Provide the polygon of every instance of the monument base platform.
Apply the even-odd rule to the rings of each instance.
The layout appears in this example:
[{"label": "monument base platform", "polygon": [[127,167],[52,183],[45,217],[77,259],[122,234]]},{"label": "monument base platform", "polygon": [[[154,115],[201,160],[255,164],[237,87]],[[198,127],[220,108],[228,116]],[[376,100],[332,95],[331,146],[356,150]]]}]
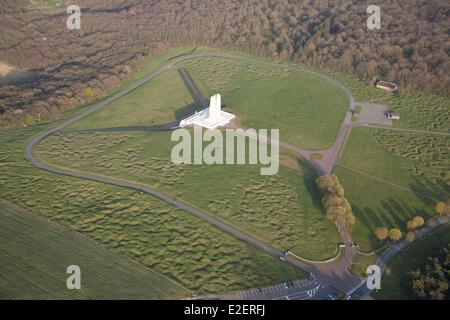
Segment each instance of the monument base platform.
[{"label": "monument base platform", "polygon": [[231,120],[235,118],[235,115],[221,110],[219,115],[213,118],[209,117],[209,110],[205,109],[181,121],[179,127],[185,127],[191,125],[195,125],[200,126],[206,128],[210,130],[227,125]]}]

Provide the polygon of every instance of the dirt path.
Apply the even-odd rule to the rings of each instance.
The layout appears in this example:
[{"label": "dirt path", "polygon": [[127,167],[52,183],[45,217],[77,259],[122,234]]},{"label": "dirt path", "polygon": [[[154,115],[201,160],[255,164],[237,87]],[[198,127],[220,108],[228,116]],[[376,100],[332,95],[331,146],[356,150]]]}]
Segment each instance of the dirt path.
[{"label": "dirt path", "polygon": [[438,202],[439,200],[429,195],[422,193],[416,191],[412,189],[396,184],[384,179],[375,176],[362,171],[339,163],[336,163],[336,165],[346,169],[362,175],[381,182],[385,183],[397,188],[408,192],[413,193],[422,197],[424,197],[432,200]]},{"label": "dirt path", "polygon": [[414,133],[426,134],[433,135],[450,136],[450,132],[438,131],[425,130],[415,129],[405,128],[391,127],[379,125],[368,123],[362,124],[358,123],[351,126],[354,127],[365,127],[379,129],[395,131],[401,132]]}]

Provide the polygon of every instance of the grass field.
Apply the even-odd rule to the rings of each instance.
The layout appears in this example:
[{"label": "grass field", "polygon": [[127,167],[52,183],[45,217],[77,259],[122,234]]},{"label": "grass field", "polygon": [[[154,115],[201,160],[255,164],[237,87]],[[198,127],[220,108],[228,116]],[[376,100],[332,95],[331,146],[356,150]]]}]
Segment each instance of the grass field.
[{"label": "grass field", "polygon": [[[109,250],[87,238],[55,223],[46,220],[6,201],[0,199],[0,265],[0,299],[169,299],[187,297],[190,293],[178,285],[155,273],[147,268]],[[67,277],[66,270],[69,265],[78,265],[81,270],[81,290],[68,290],[66,286]]]},{"label": "grass field", "polygon": [[154,133],[92,132],[67,132],[56,136],[51,137],[38,146],[37,153],[44,161],[64,167],[136,181],[153,187],[191,203],[250,233],[264,241],[285,250],[289,249],[299,255],[311,259],[325,259],[334,255],[338,241],[338,234],[333,225],[327,221],[320,205],[320,196],[314,182],[316,175],[310,168],[300,163],[294,158],[284,155],[281,162],[287,165],[282,166],[277,176],[269,177],[260,175],[259,166],[253,165],[228,166],[224,165],[189,165],[175,166],[170,159],[172,145],[169,132]]},{"label": "grass field", "polygon": [[410,287],[408,272],[419,269],[423,269],[428,262],[428,257],[433,257],[439,254],[443,247],[447,246],[450,241],[450,226],[448,225],[442,227],[435,232],[424,239],[415,243],[395,256],[387,268],[387,273],[383,277],[381,290],[371,295],[376,299],[392,300],[409,299],[417,299]]},{"label": "grass field", "polygon": [[444,200],[450,196],[448,185],[450,181],[450,162],[449,153],[450,137],[413,133],[398,132],[380,129],[356,128],[352,129],[351,135],[346,145],[341,163],[389,181]]},{"label": "grass field", "polygon": [[[295,136],[306,134],[308,138],[312,137],[311,144],[303,139],[297,144],[315,149],[330,144],[343,118],[348,103],[345,96],[330,84],[319,78],[299,72],[285,72],[283,68],[261,66],[245,62],[227,61],[216,58],[212,59],[193,59],[183,64],[195,75],[194,79],[205,96],[217,92],[224,93],[224,101],[229,109],[238,114],[243,112],[243,119],[256,122],[242,123],[255,126],[261,124],[272,127],[273,122],[279,124],[280,129],[287,128],[285,137],[290,139],[292,127],[288,121],[284,127],[283,120],[294,121]],[[351,90],[357,101],[385,104],[393,110],[401,114],[401,120],[394,123],[397,127],[442,131],[449,131],[450,116],[448,110],[449,100],[438,96],[417,91],[409,91],[403,96],[387,93],[366,82],[349,75],[323,70],[317,70],[343,83]],[[192,53],[217,53],[222,51],[210,48],[190,46],[172,49],[165,54],[151,59],[139,72],[123,85],[140,78],[168,62],[171,58]],[[158,97],[155,109],[166,108],[171,112],[176,108],[173,104],[157,104],[165,100]],[[131,117],[137,109],[131,98],[129,105],[126,97],[119,102],[129,106]],[[247,56],[255,60],[268,61],[260,57],[231,52],[237,55]],[[144,114],[153,108],[151,99],[147,104],[149,108],[142,107]],[[278,80],[286,82],[291,80],[284,89],[279,84]],[[170,85],[160,88],[165,92],[172,92]],[[87,119],[85,125],[102,126]],[[323,122],[323,113],[334,119]],[[255,119],[255,115],[269,115],[264,119]],[[286,114],[295,115],[294,120],[283,116]],[[329,95],[322,95],[324,88],[328,89]],[[286,93],[291,97],[292,101],[285,101]],[[184,100],[178,100],[179,107],[183,107]],[[145,87],[152,91],[152,84]],[[252,95],[251,90],[260,90]],[[321,124],[312,127],[310,123]],[[328,135],[321,131],[331,131]],[[318,128],[327,128],[327,130],[318,130]],[[267,118],[272,122],[266,124]],[[149,118],[148,123],[155,119]],[[251,118],[247,118],[250,111]],[[76,125],[81,126],[84,121]],[[137,119],[140,124],[142,119]]]},{"label": "grass field", "polygon": [[[229,291],[265,285],[305,277],[304,273],[163,202],[143,194],[97,183],[54,175],[30,167],[23,157],[24,144],[35,134],[51,126],[41,125],[27,128],[0,130],[0,197],[19,205],[44,218],[87,236],[104,248],[154,270],[198,293]],[[310,167],[288,152],[281,154],[282,166],[278,175],[267,178],[259,174],[260,166],[175,166],[170,160],[171,143],[169,133],[132,132],[86,132],[68,131],[50,137],[38,146],[38,154],[44,161],[63,167],[139,182],[180,198],[251,234],[269,244],[312,260],[326,259],[334,255],[339,238],[335,226],[326,220],[315,183],[316,175]],[[322,79],[303,72],[247,62],[202,58],[183,62],[205,97],[216,92],[222,93],[226,109],[238,115],[238,124],[244,127],[265,128],[279,128],[282,140],[305,148],[320,149],[328,147],[333,143],[348,106],[347,97],[338,88]],[[341,162],[366,173],[447,201],[449,177],[448,138],[359,128],[353,128]],[[336,172],[354,209],[357,220],[351,235],[364,251],[379,248],[381,244],[373,235],[374,229],[381,226],[405,228],[406,221],[417,214],[427,218],[433,215],[434,200],[416,195],[338,166]],[[110,127],[160,124],[180,118],[194,110],[193,100],[175,68],[103,109],[74,124],[72,128]],[[412,91],[403,97],[386,94],[348,76],[331,74],[354,91],[357,100],[388,104],[403,115],[397,126],[448,131],[448,100]],[[175,50],[153,60],[132,78],[138,79],[168,62],[171,58],[193,52],[219,52],[211,49],[189,47]],[[89,106],[84,106],[63,114],[66,119]],[[18,276],[9,270],[11,279]]]},{"label": "grass field", "polygon": [[177,281],[195,292],[220,292],[266,285],[304,277],[304,273],[228,235],[180,210],[152,197],[123,189],[92,182],[49,174],[43,171],[30,167],[23,157],[23,149],[27,140],[47,126],[35,126],[27,128],[0,130],[0,197],[24,207],[44,218],[86,235],[106,248],[123,255]]},{"label": "grass field", "polygon": [[204,96],[209,96],[216,91],[223,95],[223,103],[227,110],[237,115],[239,125],[248,128],[280,128],[280,140],[310,149],[323,149],[329,147],[333,144],[346,113],[349,103],[348,99],[344,92],[333,84],[319,77],[305,72],[289,70],[281,67],[260,65],[251,62],[235,61],[213,58],[185,60],[182,65],[188,70]]},{"label": "grass field", "polygon": [[[450,195],[448,189],[449,178],[448,137],[419,134],[401,133],[385,130],[361,128],[353,128],[340,163],[376,177],[430,196],[440,200],[445,201]],[[375,238],[373,232],[377,227],[398,227],[405,231],[406,221],[417,215],[421,215],[428,218],[434,215],[434,206],[436,201],[422,196],[417,195],[338,166],[336,171],[346,190],[346,194],[351,202],[358,221],[353,230],[353,236],[363,249],[370,250],[378,247],[382,244]]]},{"label": "grass field", "polygon": [[[217,92],[222,94],[224,107],[237,115],[242,126],[256,128],[279,128],[282,140],[310,149],[323,149],[332,145],[348,108],[348,98],[338,87],[319,77],[302,71],[290,71],[281,67],[261,65],[250,62],[235,61],[216,58],[195,58],[183,62],[180,66],[187,69],[206,98]],[[173,68],[141,87],[101,110],[72,125],[72,128],[90,128],[160,124],[181,119],[195,110],[196,105],[178,73],[178,68]],[[197,52],[208,52],[204,48]]]}]

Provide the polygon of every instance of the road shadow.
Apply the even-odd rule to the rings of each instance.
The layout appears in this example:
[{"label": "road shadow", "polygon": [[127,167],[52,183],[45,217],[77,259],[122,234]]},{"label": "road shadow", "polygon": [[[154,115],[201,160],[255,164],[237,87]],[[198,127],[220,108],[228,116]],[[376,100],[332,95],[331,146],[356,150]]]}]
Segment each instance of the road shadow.
[{"label": "road shadow", "polygon": [[200,111],[208,107],[209,103],[209,101],[207,100],[202,96],[200,91],[186,69],[179,67],[178,72],[193,100],[198,107],[197,107],[196,111]]}]

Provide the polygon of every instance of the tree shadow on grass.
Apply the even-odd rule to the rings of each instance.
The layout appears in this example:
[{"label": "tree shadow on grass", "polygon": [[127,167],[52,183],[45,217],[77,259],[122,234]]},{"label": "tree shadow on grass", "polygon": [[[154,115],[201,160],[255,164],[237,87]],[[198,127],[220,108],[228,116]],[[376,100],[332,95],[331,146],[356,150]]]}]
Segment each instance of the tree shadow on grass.
[{"label": "tree shadow on grass", "polygon": [[192,115],[197,111],[200,111],[200,109],[196,107],[196,105],[195,103],[191,103],[184,106],[175,110],[174,112],[174,116],[177,122],[178,122]]},{"label": "tree shadow on grass", "polygon": [[375,212],[369,208],[368,207],[362,208],[356,205],[352,205],[353,212],[355,216],[358,221],[369,229],[372,229],[372,226],[378,226],[380,223],[379,219],[375,214]]},{"label": "tree shadow on grass", "polygon": [[410,206],[404,201],[395,199],[396,198],[390,198],[387,200],[390,205],[392,212],[395,212],[396,220],[401,221],[405,221],[410,218],[408,212],[411,212]]},{"label": "tree shadow on grass", "polygon": [[298,165],[300,166],[302,172],[303,180],[305,186],[309,196],[312,200],[313,205],[317,208],[323,211],[324,209],[321,203],[321,195],[320,191],[317,186],[315,181],[318,176],[314,171],[310,164],[305,159],[301,158],[297,158]]},{"label": "tree shadow on grass", "polygon": [[413,194],[423,202],[428,205],[433,206],[437,202],[431,198],[435,198],[442,201],[446,201],[450,196],[450,187],[444,180],[439,178],[436,182],[424,177],[420,178],[416,176],[413,177],[414,182],[409,184],[408,187],[412,190],[416,191],[428,196],[428,197],[418,194]]},{"label": "tree shadow on grass", "polygon": [[395,199],[390,197],[385,200],[381,200],[380,203],[382,209],[379,213],[385,217],[384,221],[389,221],[389,226],[399,226],[403,225],[404,221],[408,220],[410,215],[408,213],[404,205],[403,205]]}]

